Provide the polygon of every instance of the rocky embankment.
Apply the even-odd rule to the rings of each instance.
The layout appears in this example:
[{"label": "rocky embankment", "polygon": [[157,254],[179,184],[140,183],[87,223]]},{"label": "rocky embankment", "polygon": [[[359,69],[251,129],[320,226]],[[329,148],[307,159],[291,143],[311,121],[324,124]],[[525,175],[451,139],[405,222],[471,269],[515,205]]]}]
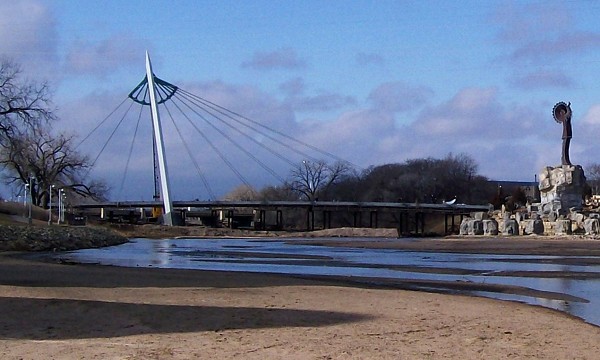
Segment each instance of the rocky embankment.
[{"label": "rocky embankment", "polygon": [[28,225],[0,225],[0,251],[62,251],[110,246],[125,243],[130,238],[165,238],[188,237],[210,238],[245,237],[302,237],[306,238],[323,237],[397,237],[396,229],[375,229],[347,228],[331,229],[308,232],[283,232],[243,230],[220,228],[190,227],[172,227],[153,225],[113,225],[109,227],[91,226],[74,227],[70,226],[29,226]]},{"label": "rocky embankment", "polygon": [[0,251],[60,251],[101,247],[121,244],[128,241],[126,237],[112,230],[100,227],[80,227],[58,226],[37,226],[15,225],[0,225]]}]

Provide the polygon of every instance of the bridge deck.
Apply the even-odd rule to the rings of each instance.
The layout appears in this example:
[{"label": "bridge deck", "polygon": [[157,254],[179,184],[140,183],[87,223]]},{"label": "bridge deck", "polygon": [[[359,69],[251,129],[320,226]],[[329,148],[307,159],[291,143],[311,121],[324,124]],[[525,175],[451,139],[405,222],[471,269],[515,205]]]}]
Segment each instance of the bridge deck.
[{"label": "bridge deck", "polygon": [[[423,212],[437,212],[464,213],[484,211],[489,211],[489,205],[444,204],[408,203],[384,202],[363,202],[331,201],[219,201],[173,201],[173,208],[205,208],[216,209],[239,208],[273,209],[292,208],[311,208],[317,210],[340,210],[344,209],[363,210],[390,209],[405,210],[417,210]],[[140,208],[163,207],[162,201],[127,201],[125,202],[107,202],[91,204],[76,205],[72,208],[79,209],[108,208],[122,209],[131,208]]]}]

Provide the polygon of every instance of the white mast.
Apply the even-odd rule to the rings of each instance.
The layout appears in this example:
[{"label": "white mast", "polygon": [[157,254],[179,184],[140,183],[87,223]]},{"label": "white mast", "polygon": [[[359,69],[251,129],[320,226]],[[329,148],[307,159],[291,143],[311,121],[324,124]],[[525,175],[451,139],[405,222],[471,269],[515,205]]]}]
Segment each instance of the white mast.
[{"label": "white mast", "polygon": [[154,82],[154,77],[148,52],[146,50],[146,62],[147,80],[149,92],[154,132],[156,143],[159,166],[161,185],[161,195],[163,200],[165,212],[163,216],[164,222],[165,225],[172,226],[173,224],[172,204],[170,197],[166,159],[165,155],[161,124],[156,99],[156,92]]}]

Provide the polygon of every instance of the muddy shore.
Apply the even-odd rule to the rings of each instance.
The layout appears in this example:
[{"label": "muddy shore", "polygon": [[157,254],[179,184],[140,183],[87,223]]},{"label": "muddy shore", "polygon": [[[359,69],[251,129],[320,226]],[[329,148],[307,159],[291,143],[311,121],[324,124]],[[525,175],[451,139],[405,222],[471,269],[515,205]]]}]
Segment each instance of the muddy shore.
[{"label": "muddy shore", "polygon": [[[424,358],[487,359],[524,358],[551,359],[564,358],[595,359],[600,350],[600,329],[561,312],[517,303],[464,296],[408,291],[397,285],[359,282],[333,278],[304,278],[280,275],[141,268],[122,268],[92,265],[69,265],[27,260],[6,252],[0,254],[0,304],[3,315],[0,319],[0,359],[188,359],[192,358],[299,359],[420,359]],[[453,238],[400,240],[383,236],[368,240],[340,239],[328,241],[327,245],[410,249],[444,251],[539,254],[599,254],[600,241],[580,238],[559,239],[519,238]],[[296,241],[319,243],[319,239],[304,238]]]},{"label": "muddy shore", "polygon": [[542,359],[595,359],[600,350],[600,329],[557,311],[517,303],[462,296],[380,288],[332,279],[307,279],[276,275],[145,268],[122,268],[92,265],[64,265],[31,261],[12,257],[5,253],[0,255],[0,358],[5,359],[270,359],[416,359],[431,358],[476,359],[533,358]]}]

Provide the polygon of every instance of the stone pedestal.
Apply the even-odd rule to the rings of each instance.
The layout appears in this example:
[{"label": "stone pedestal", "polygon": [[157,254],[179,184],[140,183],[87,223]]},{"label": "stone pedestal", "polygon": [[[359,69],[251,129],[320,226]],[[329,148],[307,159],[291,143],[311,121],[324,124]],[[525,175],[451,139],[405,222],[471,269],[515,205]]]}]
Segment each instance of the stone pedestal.
[{"label": "stone pedestal", "polygon": [[583,196],[586,180],[583,169],[580,165],[562,165],[555,167],[546,167],[541,171],[539,185],[541,200],[541,210],[543,214],[552,214],[565,215],[569,213],[570,209],[581,210],[583,205]]}]

